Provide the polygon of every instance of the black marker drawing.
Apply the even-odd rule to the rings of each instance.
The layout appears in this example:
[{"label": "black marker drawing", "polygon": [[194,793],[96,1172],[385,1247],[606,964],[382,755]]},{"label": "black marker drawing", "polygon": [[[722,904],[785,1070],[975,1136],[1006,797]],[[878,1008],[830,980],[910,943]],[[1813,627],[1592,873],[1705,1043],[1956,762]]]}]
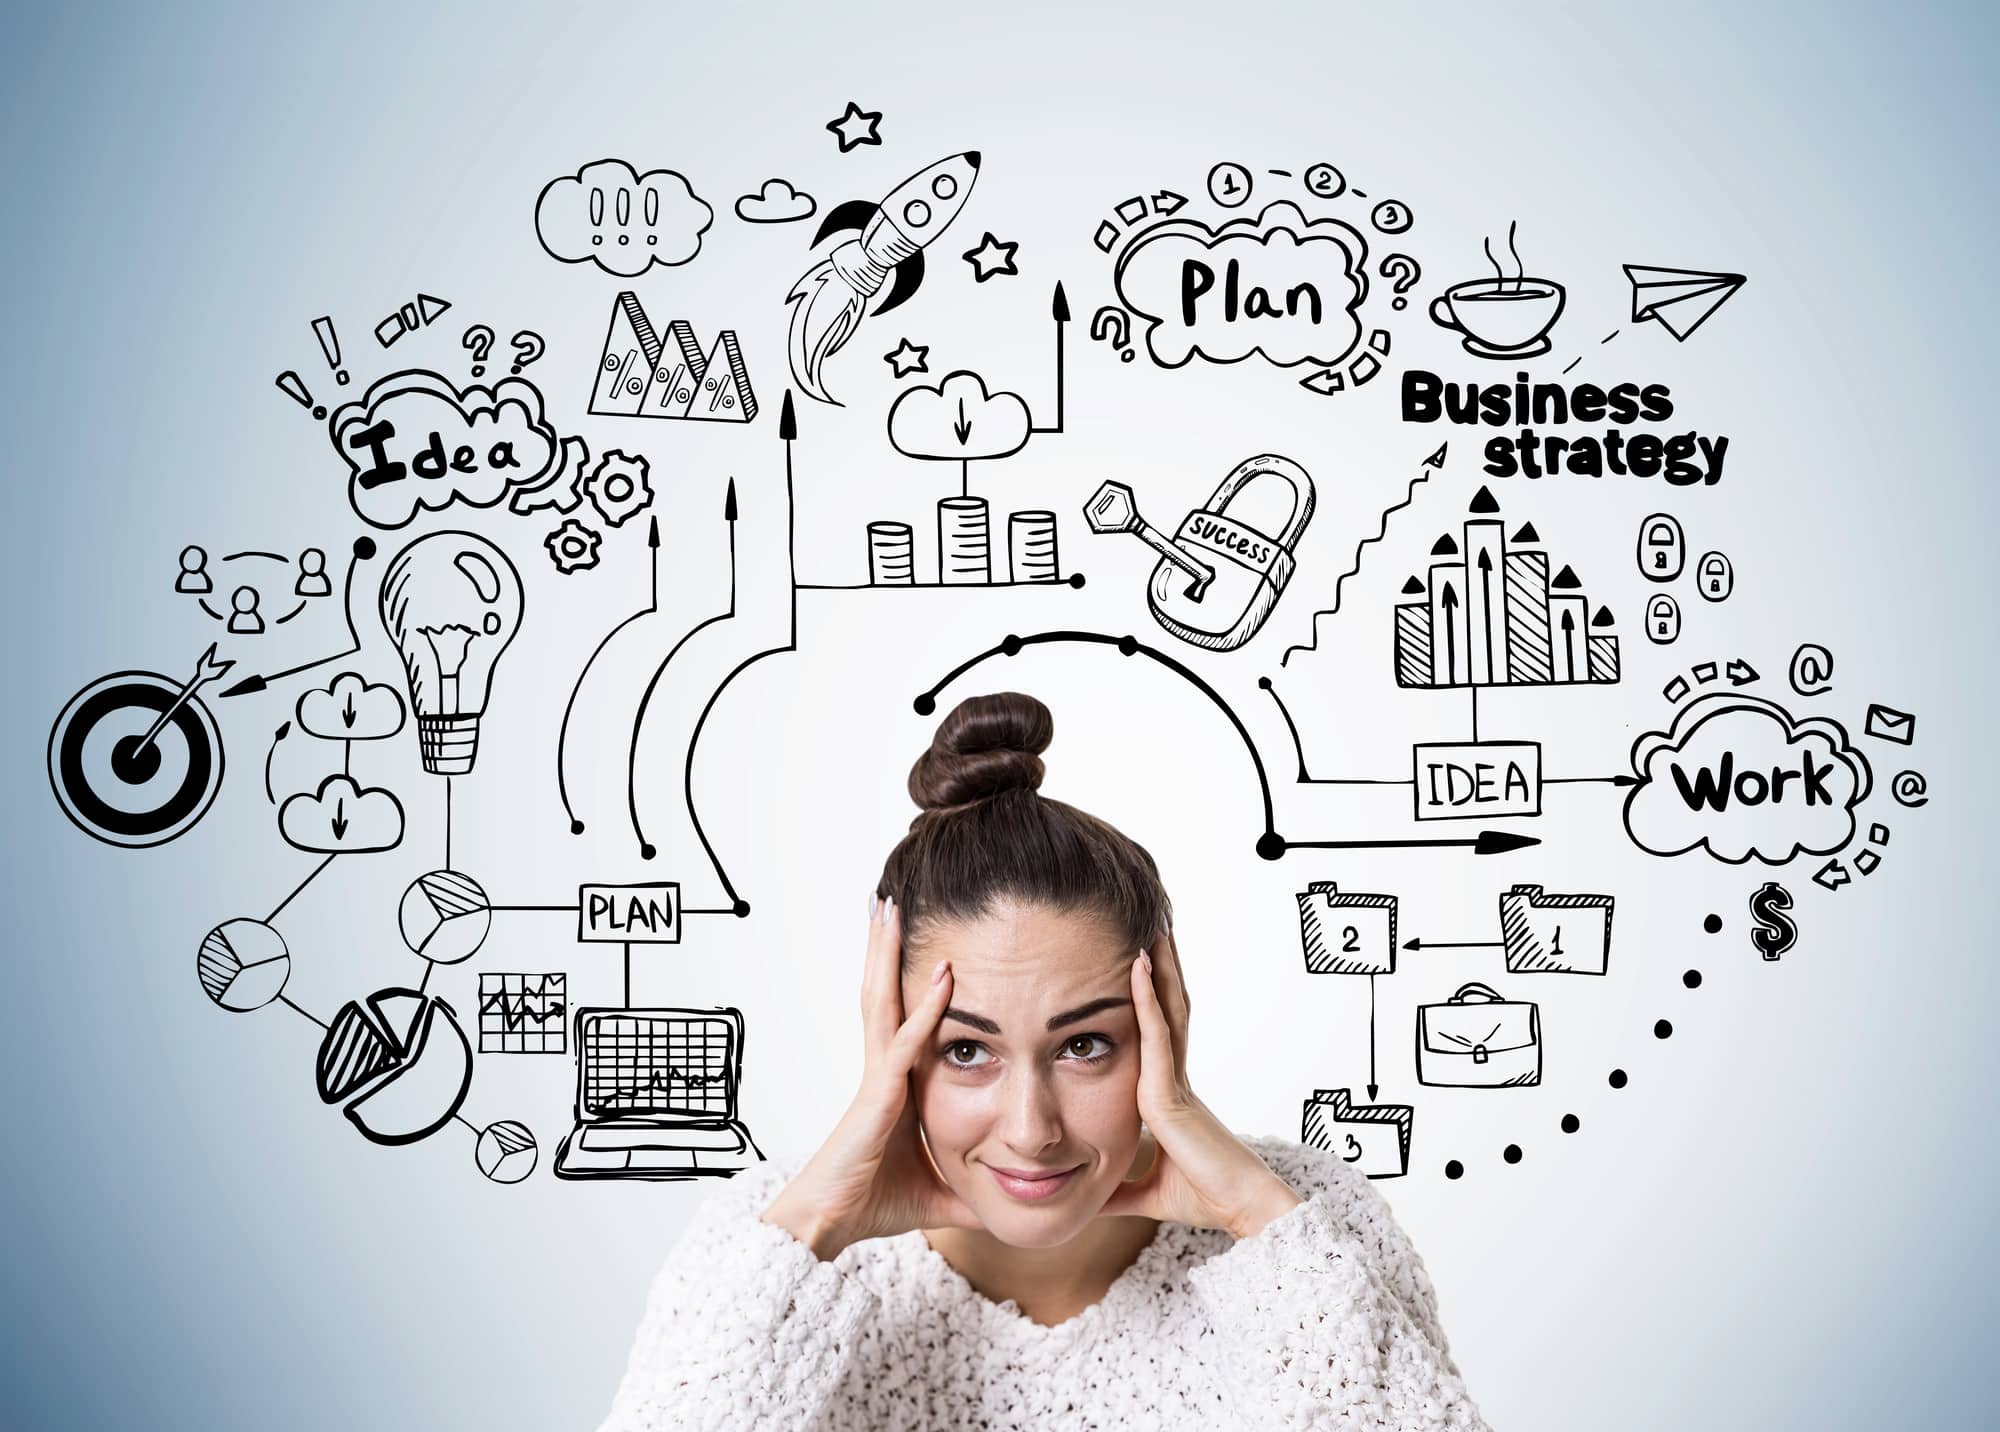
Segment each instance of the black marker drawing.
[{"label": "black marker drawing", "polygon": [[[1370,222],[1379,232],[1389,235],[1399,234],[1408,230],[1413,222],[1413,214],[1407,206],[1396,200],[1381,200],[1370,211]],[[1358,190],[1355,197],[1366,198]]]},{"label": "black marker drawing", "polygon": [[1421,278],[1421,267],[1410,255],[1394,253],[1385,257],[1378,266],[1378,273],[1389,282],[1393,309],[1401,311],[1407,307],[1408,300],[1403,295],[1415,286]]},{"label": "black marker drawing", "polygon": [[398,926],[405,944],[420,957],[433,964],[458,964],[478,951],[491,929],[492,905],[480,884],[459,872],[447,869],[433,871],[421,876],[407,888],[398,908]]},{"label": "black marker drawing", "polygon": [[[211,619],[223,623],[231,635],[261,635],[274,626],[284,626],[301,614],[314,598],[330,595],[331,587],[324,570],[325,552],[311,546],[300,552],[295,568],[292,559],[278,552],[247,550],[228,553],[212,569],[207,551],[197,544],[181,548],[175,584],[176,593],[194,595],[201,610]],[[263,600],[266,590],[281,594],[282,614],[267,620]],[[231,585],[227,613],[208,600],[218,585]],[[259,563],[275,564],[276,572]]]},{"label": "black marker drawing", "polygon": [[206,994],[218,1007],[234,1012],[256,1011],[281,997],[290,973],[290,953],[280,933],[266,922],[238,917],[215,927],[205,936],[197,956],[197,975]]},{"label": "black marker drawing", "polygon": [[844,154],[862,145],[879,146],[882,142],[878,132],[878,127],[883,117],[882,113],[862,110],[851,100],[846,103],[844,114],[825,125],[825,129],[836,136],[840,152]]},{"label": "black marker drawing", "polygon": [[1765,961],[1776,961],[1795,944],[1799,933],[1797,925],[1789,913],[1794,907],[1794,898],[1784,886],[1774,881],[1766,881],[1749,898],[1748,904],[1753,923],[1749,933],[1753,945]]},{"label": "black marker drawing", "polygon": [[379,604],[383,627],[401,656],[416,720],[424,769],[432,774],[449,775],[469,773],[476,759],[480,722],[487,706],[495,663],[511,642],[521,620],[523,599],[520,575],[506,554],[486,539],[470,532],[440,531],[418,538],[395,557],[384,574]]},{"label": "black marker drawing", "polygon": [[472,355],[473,363],[470,369],[471,376],[475,378],[483,376],[486,364],[496,340],[494,329],[479,323],[467,329],[461,337],[461,346]]},{"label": "black marker drawing", "polygon": [[102,843],[143,849],[171,841],[193,827],[211,807],[224,776],[224,752],[220,731],[211,713],[196,695],[200,687],[224,675],[234,663],[217,659],[211,644],[184,682],[143,670],[119,672],[98,679],[71,698],[51,727],[46,760],[51,789],[64,813],[75,826]]},{"label": "black marker drawing", "polygon": [[712,348],[704,353],[690,324],[681,319],[670,321],[664,339],[651,322],[636,293],[628,290],[616,295],[588,411],[598,415],[747,423],[755,418],[758,404],[735,330],[721,330]]},{"label": "black marker drawing", "polygon": [[[1540,540],[1530,527],[1517,532],[1510,542],[1498,517],[1475,517],[1462,526],[1462,542],[1444,534],[1432,547],[1433,562],[1423,583],[1413,576],[1404,591],[1420,599],[1398,604],[1393,611],[1396,685],[1419,688],[1495,685],[1609,684],[1620,679],[1620,653],[1611,613],[1601,605],[1594,613],[1573,570],[1565,565],[1551,579],[1549,555],[1528,545]],[[1499,510],[1483,487],[1473,500],[1473,512]]]},{"label": "black marker drawing", "polygon": [[1143,195],[1133,196],[1115,206],[1116,220],[1107,219],[1100,223],[1093,236],[1094,245],[1102,252],[1110,254],[1131,226],[1136,226],[1149,218],[1168,218],[1187,204],[1185,196],[1165,189],[1155,192],[1150,201]]},{"label": "black marker drawing", "polygon": [[1834,664],[1833,656],[1826,647],[1813,643],[1804,643],[1796,649],[1791,660],[1788,675],[1792,688],[1800,697],[1813,697],[1830,691]]},{"label": "black marker drawing", "polygon": [[491,1181],[502,1184],[518,1183],[528,1177],[536,1167],[538,1148],[533,1132],[519,1121],[503,1120],[490,1125],[480,1133],[475,1146],[475,1160],[482,1174]]},{"label": "black marker drawing", "polygon": [[338,674],[325,688],[311,689],[301,695],[294,710],[300,730],[325,740],[380,740],[399,734],[405,722],[405,708],[401,696],[390,686],[367,682],[360,674],[351,671]]},{"label": "black marker drawing", "polygon": [[1623,807],[1626,832],[1640,849],[1666,857],[1701,849],[1725,863],[1740,864],[1755,858],[1767,864],[1784,864],[1799,854],[1830,854],[1842,850],[1856,834],[1855,808],[1870,794],[1873,773],[1840,724],[1826,717],[1796,718],[1772,701],[1746,694],[1711,692],[1677,709],[1669,730],[1644,733],[1632,748],[1632,768],[1638,778]]},{"label": "black marker drawing", "polygon": [[566,575],[595,568],[598,563],[601,535],[573,517],[568,517],[544,538],[543,544],[557,570]]},{"label": "black marker drawing", "polygon": [[1016,256],[1019,246],[1018,242],[1001,241],[990,231],[985,231],[979,244],[963,253],[962,258],[972,267],[976,282],[983,284],[995,276],[1017,276],[1019,272],[1016,262]]},{"label": "black marker drawing", "polygon": [[1913,770],[1904,770],[1897,773],[1889,784],[1890,793],[1897,803],[1907,808],[1920,808],[1928,803],[1927,780],[1921,773]]},{"label": "black marker drawing", "polygon": [[649,479],[650,465],[647,458],[612,449],[603,453],[583,481],[583,491],[601,519],[610,527],[617,528],[647,509],[656,496]]},{"label": "black marker drawing", "polygon": [[1418,1083],[1431,1087],[1504,1088],[1535,1086],[1541,1082],[1542,1048],[1539,1006],[1531,1002],[1509,1001],[1485,984],[1469,983],[1460,987],[1446,1003],[1417,1006],[1416,1061]]},{"label": "black marker drawing", "polygon": [[1626,264],[1623,268],[1632,288],[1631,319],[1635,323],[1653,319],[1679,341],[1684,341],[1746,282],[1742,274]]},{"label": "black marker drawing", "polygon": [[337,385],[344,386],[350,382],[350,374],[341,367],[341,351],[336,328],[330,316],[322,316],[313,320],[312,328],[330,370],[334,372]]},{"label": "black marker drawing", "polygon": [[1554,973],[1604,975],[1608,968],[1614,900],[1612,896],[1547,894],[1540,885],[1518,884],[1499,897],[1499,914],[1506,971],[1511,974]]},{"label": "black marker drawing", "polygon": [[[659,560],[660,538],[658,520],[656,516],[649,519],[647,543],[649,558],[650,579],[648,603],[619,622],[600,640],[581,668],[565,705],[556,747],[556,769],[558,792],[573,834],[582,834],[584,828],[571,803],[566,772],[570,725],[584,684],[597,660],[621,633],[643,617],[657,613],[659,608]],[[733,481],[730,490],[733,497]]]},{"label": "black marker drawing", "polygon": [[894,376],[899,380],[912,375],[925,375],[929,373],[928,360],[929,346],[913,344],[909,338],[903,337],[896,349],[884,355],[884,361],[891,365]]},{"label": "black marker drawing", "polygon": [[514,360],[510,367],[510,374],[517,376],[527,367],[544,355],[546,348],[545,340],[539,334],[529,330],[523,330],[515,333],[509,341],[514,354]]},{"label": "black marker drawing", "polygon": [[1718,551],[1711,551],[1702,555],[1697,564],[1695,578],[1696,590],[1703,599],[1712,602],[1723,602],[1733,593],[1734,581],[1733,567],[1726,555]]},{"label": "black marker drawing", "polygon": [[[1083,509],[1087,521],[1098,534],[1129,532],[1139,536],[1162,555],[1148,583],[1148,604],[1156,621],[1173,636],[1208,651],[1231,651],[1247,643],[1259,632],[1294,574],[1296,546],[1312,516],[1316,497],[1310,475],[1292,460],[1269,453],[1248,459],[1227,474],[1207,503],[1187,516],[1171,539],[1164,539],[1139,516],[1129,487],[1114,481],[1104,482]],[[1260,480],[1287,483],[1292,498],[1289,517],[1274,537],[1229,516],[1229,508],[1249,486]]]},{"label": "black marker drawing", "polygon": [[1236,208],[1242,206],[1251,197],[1253,182],[1250,173],[1243,165],[1231,162],[1222,162],[1210,169],[1206,186],[1210,199],[1221,208]]},{"label": "black marker drawing", "polygon": [[1315,881],[1297,895],[1302,943],[1308,974],[1391,975],[1396,972],[1396,932],[1398,903],[1395,895],[1340,893],[1334,881]]},{"label": "black marker drawing", "polygon": [[479,977],[479,1054],[562,1054],[567,1052],[567,976],[563,971],[537,974],[482,972]]},{"label": "black marker drawing", "polygon": [[1866,735],[1893,744],[1908,746],[1913,744],[1917,718],[1913,715],[1879,703],[1870,703],[1866,711],[1864,730]]},{"label": "black marker drawing", "polygon": [[1684,533],[1679,522],[1669,514],[1655,513],[1642,520],[1638,541],[1637,562],[1641,574],[1651,581],[1662,583],[1674,582],[1681,574],[1686,560]]},{"label": "black marker drawing", "polygon": [[575,1037],[578,1077],[575,1127],[558,1148],[554,1169],[557,1177],[682,1181],[708,1177],[730,1177],[762,1155],[737,1114],[737,1100],[742,1068],[744,1021],[736,1009],[597,1009],[576,1012]]},{"label": "black marker drawing", "polygon": [[450,302],[425,293],[419,292],[412,301],[399,306],[375,325],[374,333],[379,346],[386,349],[407,335],[429,326],[451,308]]},{"label": "black marker drawing", "polygon": [[1280,667],[1288,665],[1290,656],[1301,651],[1317,650],[1318,626],[1320,617],[1336,615],[1339,609],[1342,590],[1347,579],[1359,574],[1365,549],[1386,537],[1390,517],[1413,503],[1416,489],[1444,466],[1449,443],[1441,445],[1424,460],[1417,475],[1410,480],[1400,501],[1383,511],[1374,534],[1357,543],[1352,563],[1336,580],[1332,605],[1313,614],[1308,641],[1287,647],[1280,660]]},{"label": "black marker drawing", "polygon": [[335,773],[322,781],[315,792],[290,795],[280,807],[278,824],[282,838],[295,849],[314,853],[347,854],[385,851],[399,846],[404,830],[404,813],[400,800],[386,788],[362,787],[347,775]]},{"label": "black marker drawing", "polygon": [[1321,199],[1331,199],[1339,197],[1347,188],[1346,180],[1341,171],[1331,164],[1322,162],[1313,164],[1304,171],[1302,182],[1308,192]]},{"label": "black marker drawing", "polygon": [[1566,290],[1553,280],[1528,277],[1515,244],[1515,223],[1509,222],[1506,248],[1513,263],[1511,276],[1493,252],[1490,238],[1485,241],[1485,252],[1496,276],[1453,284],[1431,305],[1430,316],[1435,324],[1460,333],[1464,350],[1478,357],[1500,361],[1513,361],[1548,353],[1551,345],[1548,335],[1564,310]]},{"label": "black marker drawing", "polygon": [[734,211],[739,219],[754,224],[783,224],[806,219],[816,212],[817,204],[813,196],[798,190],[787,180],[773,177],[764,181],[756,193],[741,195],[734,203]]},{"label": "black marker drawing", "polygon": [[354,622],[353,596],[356,571],[361,562],[372,559],[377,550],[373,539],[365,535],[352,542],[350,562],[343,580],[341,608],[347,632],[348,644],[340,650],[277,671],[247,676],[218,693],[223,699],[263,691],[272,683],[354,655],[360,651],[361,643]]},{"label": "black marker drawing", "polygon": [[449,1004],[407,988],[387,988],[370,995],[365,1003],[349,1001],[331,1021],[321,1042],[316,1067],[316,1082],[322,1102],[342,1105],[347,1118],[369,1141],[386,1145],[412,1144],[439,1130],[457,1114],[469,1090],[472,1071],[472,1049]]},{"label": "black marker drawing", "polygon": [[1669,645],[1679,638],[1683,618],[1680,607],[1673,597],[1664,593],[1656,593],[1647,603],[1644,627],[1648,639],[1657,645]]},{"label": "black marker drawing", "polygon": [[1099,308],[1093,316],[1090,335],[1094,341],[1106,342],[1119,353],[1120,361],[1130,363],[1136,355],[1136,350],[1131,347],[1131,323],[1129,315],[1121,308],[1109,305]]},{"label": "black marker drawing", "polygon": [[213,583],[207,571],[208,558],[205,549],[198,545],[187,545],[179,553],[179,570],[175,583],[175,592],[183,594],[205,595],[213,591]]},{"label": "black marker drawing", "polygon": [[583,166],[577,173],[552,180],[540,191],[535,208],[536,233],[545,252],[566,264],[593,262],[606,272],[625,277],[638,277],[654,265],[677,266],[692,260],[700,251],[703,235],[712,223],[713,209],[693,192],[686,178],[672,170],[655,170],[642,175],[623,160],[605,159]]},{"label": "black marker drawing", "polygon": [[867,302],[895,275],[889,295],[875,311],[877,315],[892,310],[917,292],[926,270],[922,251],[942,234],[962,208],[978,175],[980,154],[968,151],[943,159],[903,181],[878,204],[853,199],[829,211],[813,241],[815,247],[835,232],[858,231],[802,275],[786,297],[793,304],[787,345],[791,369],[797,387],[815,400],[837,405],[823,383],[823,364],[849,341],[867,313]]},{"label": "black marker drawing", "polygon": [[1407,1175],[1415,1109],[1409,1105],[1387,1104],[1353,1105],[1349,1088],[1319,1089],[1304,1103],[1301,1143],[1333,1153],[1371,1178],[1389,1178]]}]

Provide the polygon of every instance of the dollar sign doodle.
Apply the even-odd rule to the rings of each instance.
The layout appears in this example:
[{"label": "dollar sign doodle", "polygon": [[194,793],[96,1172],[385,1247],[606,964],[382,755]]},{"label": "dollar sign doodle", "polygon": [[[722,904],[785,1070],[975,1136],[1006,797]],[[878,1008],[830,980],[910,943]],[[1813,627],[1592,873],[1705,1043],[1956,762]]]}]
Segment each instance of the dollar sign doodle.
[{"label": "dollar sign doodle", "polygon": [[1793,908],[1793,897],[1781,884],[1766,881],[1749,899],[1749,909],[1756,924],[1750,933],[1752,942],[1766,961],[1775,961],[1795,944],[1798,936],[1798,927],[1786,912]]}]

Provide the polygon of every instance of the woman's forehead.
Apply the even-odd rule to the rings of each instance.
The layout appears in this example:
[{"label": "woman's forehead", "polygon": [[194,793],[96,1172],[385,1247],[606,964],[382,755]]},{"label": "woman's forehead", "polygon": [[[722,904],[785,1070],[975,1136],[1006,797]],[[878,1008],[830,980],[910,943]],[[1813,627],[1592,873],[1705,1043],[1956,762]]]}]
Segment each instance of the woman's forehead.
[{"label": "woman's forehead", "polygon": [[954,969],[968,976],[977,969],[1074,968],[1080,972],[1101,970],[1123,962],[1136,953],[1109,920],[1095,912],[1064,911],[1044,905],[1002,899],[976,918],[927,921],[921,933],[920,953],[927,965],[944,958],[953,961]]}]

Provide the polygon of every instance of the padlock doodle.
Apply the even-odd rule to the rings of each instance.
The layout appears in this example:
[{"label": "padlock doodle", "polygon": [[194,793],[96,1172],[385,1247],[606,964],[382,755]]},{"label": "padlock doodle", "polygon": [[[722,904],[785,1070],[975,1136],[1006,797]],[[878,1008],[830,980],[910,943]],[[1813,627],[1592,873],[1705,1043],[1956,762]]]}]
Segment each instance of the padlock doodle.
[{"label": "padlock doodle", "polygon": [[1681,612],[1678,604],[1673,597],[1662,593],[1656,595],[1649,601],[1646,612],[1645,627],[1647,636],[1657,645],[1668,645],[1675,641],[1681,633]]},{"label": "padlock doodle", "polygon": [[[1171,539],[1166,539],[1139,516],[1129,488],[1115,482],[1103,483],[1083,511],[1095,533],[1134,532],[1162,555],[1148,582],[1148,603],[1158,624],[1180,639],[1207,650],[1231,651],[1249,642],[1259,631],[1295,572],[1295,548],[1311,517],[1316,499],[1311,478],[1301,466],[1284,457],[1266,454],[1249,459],[1228,473],[1204,507],[1189,513]],[[1291,492],[1291,511],[1275,538],[1228,515],[1229,506],[1257,479],[1285,481]]]},{"label": "padlock doodle", "polygon": [[1719,551],[1710,551],[1701,557],[1697,566],[1696,577],[1697,591],[1705,599],[1714,603],[1726,600],[1733,590],[1734,578],[1732,565],[1727,557]]},{"label": "padlock doodle", "polygon": [[1646,517],[1640,527],[1637,560],[1642,575],[1655,582],[1665,583],[1674,581],[1681,575],[1685,560],[1685,542],[1680,524],[1669,514],[1657,513]]}]

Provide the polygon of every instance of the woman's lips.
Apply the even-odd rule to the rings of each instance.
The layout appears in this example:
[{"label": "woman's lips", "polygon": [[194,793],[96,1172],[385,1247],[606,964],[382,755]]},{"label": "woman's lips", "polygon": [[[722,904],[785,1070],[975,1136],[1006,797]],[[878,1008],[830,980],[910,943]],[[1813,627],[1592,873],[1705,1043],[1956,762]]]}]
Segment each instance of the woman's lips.
[{"label": "woman's lips", "polygon": [[1039,1174],[1034,1171],[1004,1169],[988,1165],[988,1169],[1002,1189],[1014,1198],[1025,1201],[1037,1201],[1050,1198],[1063,1189],[1077,1171],[1076,1167],[1047,1174]]}]

